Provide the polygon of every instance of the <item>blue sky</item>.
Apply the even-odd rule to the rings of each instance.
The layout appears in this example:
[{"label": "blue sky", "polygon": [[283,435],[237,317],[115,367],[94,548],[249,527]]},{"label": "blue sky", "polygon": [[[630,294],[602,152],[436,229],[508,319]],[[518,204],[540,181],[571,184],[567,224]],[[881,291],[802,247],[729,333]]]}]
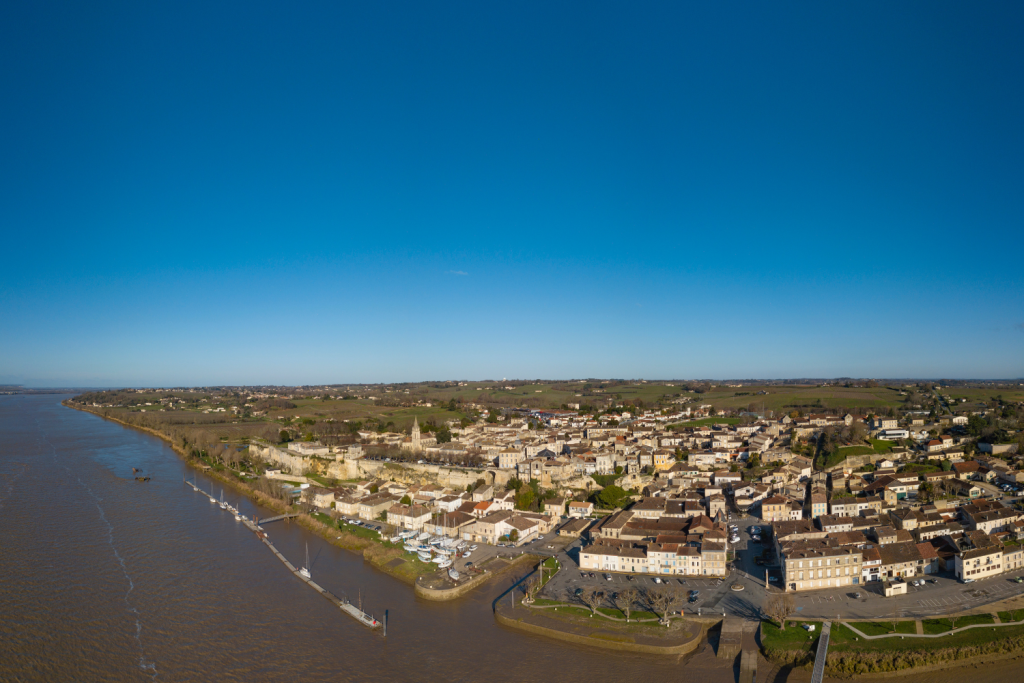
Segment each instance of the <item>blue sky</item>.
[{"label": "blue sky", "polygon": [[6,257],[0,280],[0,381],[38,385],[165,385],[403,381],[448,378],[1024,377],[1024,125],[1024,6],[1019,3],[645,3],[283,3],[6,3],[0,11],[0,220]]}]

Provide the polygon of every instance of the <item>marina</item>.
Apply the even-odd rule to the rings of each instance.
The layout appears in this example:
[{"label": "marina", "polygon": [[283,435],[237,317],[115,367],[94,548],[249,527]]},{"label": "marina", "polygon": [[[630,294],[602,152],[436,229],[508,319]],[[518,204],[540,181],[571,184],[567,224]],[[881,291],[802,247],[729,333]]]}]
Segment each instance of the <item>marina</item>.
[{"label": "marina", "polygon": [[[308,585],[323,597],[337,606],[341,611],[350,616],[364,626],[373,630],[383,627],[386,634],[384,623],[350,602],[347,598],[340,597],[327,590],[312,580],[307,546],[305,566],[300,568],[295,567],[273,544],[258,522],[239,513],[236,508],[227,503],[223,502],[223,489],[221,495],[220,507],[234,515],[235,519],[243,522],[247,528],[254,532],[257,536],[285,566],[294,576]],[[212,502],[219,502],[211,495],[207,494],[193,481],[183,480],[197,492],[208,496]],[[266,519],[263,523],[276,520],[297,517],[297,513]]]}]

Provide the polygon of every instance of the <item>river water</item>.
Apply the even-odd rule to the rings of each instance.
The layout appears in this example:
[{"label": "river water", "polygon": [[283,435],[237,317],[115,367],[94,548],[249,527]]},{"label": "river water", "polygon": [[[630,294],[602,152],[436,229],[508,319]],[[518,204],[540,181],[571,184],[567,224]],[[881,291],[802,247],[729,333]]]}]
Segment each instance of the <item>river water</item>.
[{"label": "river water", "polygon": [[[410,587],[364,564],[360,556],[328,545],[296,525],[280,522],[266,526],[278,550],[300,565],[308,542],[314,581],[356,602],[361,591],[364,608],[376,616],[391,611],[388,637],[369,632],[297,579],[240,523],[182,481],[197,474],[159,439],[60,405],[61,396],[0,396],[0,680],[33,681],[207,680],[230,681],[532,681],[633,679],[640,670],[660,681],[685,675],[681,659],[634,656],[550,641],[495,624],[490,603],[510,585],[513,577],[502,577],[462,600],[438,604],[418,599]],[[227,489],[224,497],[248,514],[269,514]],[[221,488],[199,474],[196,483],[219,498]],[[153,478],[148,484],[134,481],[133,466]],[[734,680],[722,670],[719,681]]]},{"label": "river water", "polygon": [[[183,483],[185,476],[220,498],[220,487],[188,467],[159,439],[60,405],[63,396],[0,396],[0,681],[326,681],[538,681],[691,680],[710,683],[734,682],[734,671],[707,651],[688,660],[617,653],[549,640],[501,627],[494,620],[490,605],[515,579],[503,576],[461,600],[439,604],[419,599],[408,586],[364,564],[360,556],[328,545],[294,524],[272,523],[266,529],[279,550],[299,565],[308,543],[314,579],[332,592],[357,600],[361,592],[364,608],[379,617],[386,608],[391,615],[387,639],[366,630],[293,576],[241,523]],[[971,670],[972,683],[1016,680],[1012,664]],[[225,489],[224,496],[248,515],[271,513]],[[936,683],[963,677],[953,669],[921,678]],[[148,484],[134,481],[133,466],[153,478]],[[779,678],[797,683],[808,677],[804,671]]]}]

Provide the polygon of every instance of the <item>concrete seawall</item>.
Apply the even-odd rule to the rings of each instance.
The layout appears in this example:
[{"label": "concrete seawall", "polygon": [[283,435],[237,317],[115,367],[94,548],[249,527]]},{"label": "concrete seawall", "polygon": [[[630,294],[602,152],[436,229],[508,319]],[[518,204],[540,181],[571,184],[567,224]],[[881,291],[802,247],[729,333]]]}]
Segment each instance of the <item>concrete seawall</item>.
[{"label": "concrete seawall", "polygon": [[636,652],[648,654],[673,655],[681,655],[688,654],[696,650],[702,641],[703,637],[703,629],[695,636],[685,643],[669,646],[661,646],[619,641],[587,636],[549,628],[507,616],[497,609],[494,616],[500,624],[534,634],[568,642],[624,652]]}]

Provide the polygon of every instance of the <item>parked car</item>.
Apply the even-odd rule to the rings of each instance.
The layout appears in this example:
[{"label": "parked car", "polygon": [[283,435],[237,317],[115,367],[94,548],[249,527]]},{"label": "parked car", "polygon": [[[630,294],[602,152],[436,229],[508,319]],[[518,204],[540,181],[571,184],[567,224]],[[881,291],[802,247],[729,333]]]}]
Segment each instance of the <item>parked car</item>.
[{"label": "parked car", "polygon": [[612,575],[608,573],[605,573],[604,576],[605,580],[608,581],[612,581]]},{"label": "parked car", "polygon": [[662,582],[661,578],[659,577],[654,577],[654,583],[657,584],[661,584]]},{"label": "parked car", "polygon": [[578,597],[583,593],[583,589],[581,588],[577,588],[574,593],[574,596]]}]

